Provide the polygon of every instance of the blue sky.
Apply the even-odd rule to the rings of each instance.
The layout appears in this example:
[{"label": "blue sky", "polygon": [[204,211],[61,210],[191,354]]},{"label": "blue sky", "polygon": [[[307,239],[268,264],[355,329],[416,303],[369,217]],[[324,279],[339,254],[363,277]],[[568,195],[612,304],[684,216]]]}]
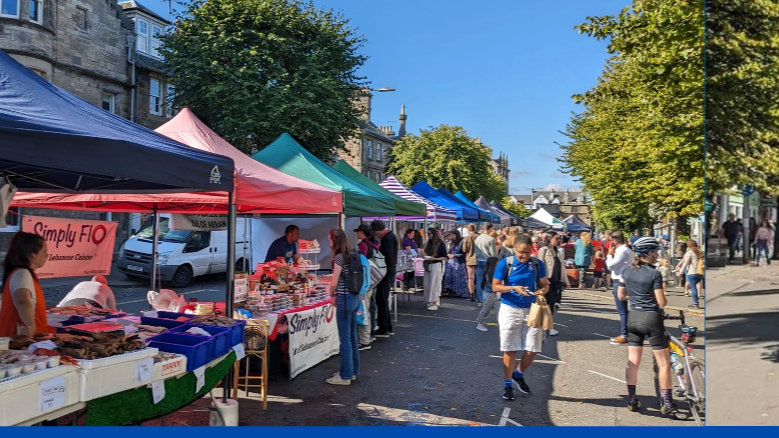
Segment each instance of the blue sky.
[{"label": "blue sky", "polygon": [[[408,132],[417,133],[421,129],[441,124],[458,125],[493,148],[495,158],[500,150],[508,154],[511,172],[510,189],[512,194],[529,193],[530,187],[540,188],[554,185],[558,188],[577,187],[577,183],[558,171],[560,151],[555,142],[565,143],[566,138],[557,132],[564,129],[572,111],[581,111],[582,106],[573,104],[571,95],[584,92],[595,84],[607,57],[606,43],[577,33],[573,27],[584,22],[587,16],[616,15],[631,0],[487,0],[479,2],[458,0],[314,0],[315,5],[324,9],[340,10],[367,40],[362,52],[370,57],[360,72],[372,82],[372,88],[391,87],[398,91],[387,93],[374,93],[372,105],[372,121],[379,126],[392,125],[397,133],[399,108],[406,104]],[[168,17],[168,2],[160,0],[142,0],[143,4],[164,17]]]}]

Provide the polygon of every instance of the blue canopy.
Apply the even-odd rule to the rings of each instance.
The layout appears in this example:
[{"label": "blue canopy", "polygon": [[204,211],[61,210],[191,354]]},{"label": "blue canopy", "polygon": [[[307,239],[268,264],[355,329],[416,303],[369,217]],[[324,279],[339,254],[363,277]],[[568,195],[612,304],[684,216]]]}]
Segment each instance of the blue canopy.
[{"label": "blue canopy", "polygon": [[453,200],[441,193],[437,191],[424,181],[421,181],[412,187],[412,190],[427,199],[443,207],[453,211],[456,213],[458,221],[473,221],[478,220],[479,214],[477,210],[463,204],[456,198]]},{"label": "blue canopy", "polygon": [[589,226],[574,215],[570,215],[562,221],[567,224],[568,231],[581,232],[590,230],[590,226]]},{"label": "blue canopy", "polygon": [[477,207],[474,207],[457,197],[446,189],[442,187],[437,190],[437,191],[451,200],[457,202],[471,210],[475,213],[475,220],[480,221],[485,221],[485,222],[490,220],[489,214],[483,211]]},{"label": "blue canopy", "polygon": [[[464,203],[474,208],[476,208],[481,212],[480,216],[481,220],[490,222],[496,224],[500,224],[500,217],[488,209],[487,208],[483,208],[473,202],[469,199],[460,191],[459,191],[453,195]],[[484,216],[486,213],[486,217]]]},{"label": "blue canopy", "polygon": [[8,178],[20,191],[35,192],[127,193],[199,192],[204,191],[233,192],[234,163],[231,159],[187,146],[95,106],[48,82],[0,50],[0,165],[0,175]]}]

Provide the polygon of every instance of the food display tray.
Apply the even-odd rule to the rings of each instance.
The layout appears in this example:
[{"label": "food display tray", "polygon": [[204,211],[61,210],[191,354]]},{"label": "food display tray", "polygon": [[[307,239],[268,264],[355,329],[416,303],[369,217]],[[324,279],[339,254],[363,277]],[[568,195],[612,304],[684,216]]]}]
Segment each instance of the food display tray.
[{"label": "food display tray", "polygon": [[216,357],[226,354],[233,345],[231,344],[233,328],[231,327],[222,327],[210,325],[196,324],[186,324],[184,325],[170,329],[167,333],[174,333],[204,338],[204,336],[195,334],[186,333],[188,329],[195,327],[200,328],[211,334],[210,338],[213,338],[214,345],[213,355]]},{"label": "food display tray", "polygon": [[150,383],[150,381],[144,382],[137,382],[137,361],[158,355],[158,348],[147,348],[111,357],[92,360],[78,360],[79,365],[83,370],[80,377],[81,386],[78,400],[84,402],[127,390]]},{"label": "food display tray", "polygon": [[79,373],[76,367],[69,365],[62,365],[57,367],[27,374],[23,376],[6,379],[0,385],[0,426],[14,425],[45,414],[41,405],[41,391],[40,387],[42,383],[54,378],[61,377],[65,379],[65,400],[63,405],[53,410],[78,403],[80,387]]},{"label": "food display tray", "polygon": [[164,333],[147,339],[149,346],[153,347],[165,352],[181,354],[187,356],[187,371],[191,371],[200,367],[210,362],[215,357],[214,352],[214,338],[182,334],[180,333]]},{"label": "food display tray", "polygon": [[163,327],[167,329],[170,329],[178,327],[182,325],[188,324],[188,322],[176,321],[171,319],[155,318],[142,316],[141,319],[141,324],[146,325],[158,327]]}]

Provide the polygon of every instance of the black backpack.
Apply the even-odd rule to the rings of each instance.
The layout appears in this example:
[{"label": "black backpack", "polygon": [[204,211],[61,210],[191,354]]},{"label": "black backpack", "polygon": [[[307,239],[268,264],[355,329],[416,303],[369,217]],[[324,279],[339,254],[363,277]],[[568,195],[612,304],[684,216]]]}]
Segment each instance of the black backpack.
[{"label": "black backpack", "polygon": [[362,259],[362,255],[359,250],[353,249],[350,254],[348,266],[348,274],[345,274],[345,270],[342,270],[341,276],[348,291],[352,294],[357,295],[361,294],[365,280]]},{"label": "black backpack", "polygon": [[[534,269],[536,278],[536,283],[535,285],[536,291],[540,290],[539,279],[539,266],[540,260],[535,257],[530,257],[530,259]],[[513,260],[515,260],[515,256],[511,256],[506,259],[507,263],[506,264],[506,270],[504,276],[504,284],[508,279],[511,268],[513,265]]]}]

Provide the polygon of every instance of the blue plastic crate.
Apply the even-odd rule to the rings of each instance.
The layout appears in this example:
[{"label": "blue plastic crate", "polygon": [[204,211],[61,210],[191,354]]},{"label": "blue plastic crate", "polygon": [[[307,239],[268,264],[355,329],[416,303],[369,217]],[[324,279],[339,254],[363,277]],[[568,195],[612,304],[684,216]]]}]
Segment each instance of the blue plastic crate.
[{"label": "blue plastic crate", "polygon": [[149,347],[158,348],[160,351],[185,355],[187,358],[187,371],[191,371],[209,363],[214,357],[214,338],[176,333],[164,333],[148,339]]},{"label": "blue plastic crate", "polygon": [[167,329],[170,329],[178,327],[182,325],[188,324],[188,322],[177,321],[170,319],[166,319],[145,317],[141,317],[141,324],[146,325],[158,327],[163,327]]},{"label": "blue plastic crate", "polygon": [[227,353],[233,345],[230,344],[231,340],[232,331],[230,327],[222,327],[199,324],[185,324],[178,327],[170,329],[168,333],[174,333],[202,338],[205,336],[187,333],[185,332],[194,326],[202,329],[211,334],[214,341],[214,359]]},{"label": "blue plastic crate", "polygon": [[157,314],[157,318],[168,319],[172,319],[174,320],[180,317],[185,317],[189,320],[192,320],[194,317],[194,315],[190,314],[171,312],[165,311],[158,311]]},{"label": "blue plastic crate", "polygon": [[231,333],[230,348],[236,345],[244,343],[244,332],[246,324],[246,321],[242,320],[238,320],[236,324],[227,328],[231,328]]}]

